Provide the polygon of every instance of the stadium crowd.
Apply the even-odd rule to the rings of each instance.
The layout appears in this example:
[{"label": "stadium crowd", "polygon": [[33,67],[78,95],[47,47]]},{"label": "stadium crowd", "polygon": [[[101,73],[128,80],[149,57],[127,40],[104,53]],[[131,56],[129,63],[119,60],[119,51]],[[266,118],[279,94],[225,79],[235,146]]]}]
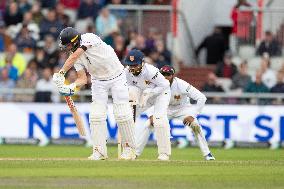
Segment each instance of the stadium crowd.
[{"label": "stadium crowd", "polygon": [[[139,34],[134,26],[135,19],[130,22],[127,18],[131,17],[126,10],[109,10],[105,5],[112,4],[144,4],[165,5],[170,4],[171,0],[43,0],[22,0],[16,1],[10,0],[0,2],[0,88],[19,89],[35,89],[35,95],[27,94],[0,93],[0,101],[35,102],[58,102],[62,100],[58,94],[51,79],[52,74],[58,71],[67,58],[67,54],[58,48],[58,36],[63,27],[73,26],[82,33],[93,32],[102,38],[105,42],[113,47],[121,62],[128,51],[135,48],[141,50],[146,56],[145,61],[159,68],[167,64],[171,64],[171,53],[166,47],[165,37],[157,27],[149,27],[146,35]],[[207,50],[206,63],[214,66],[215,71],[208,74],[207,81],[200,90],[207,92],[234,92],[240,94],[244,92],[253,93],[284,93],[284,66],[271,66],[271,58],[282,56],[282,47],[275,39],[272,31],[267,31],[263,40],[255,50],[255,56],[259,57],[253,62],[259,66],[252,67],[250,61],[245,59],[238,59],[237,62],[229,48],[221,29],[216,27],[211,35],[206,37],[196,50],[197,56],[203,47]],[[238,4],[232,9],[233,31],[232,35],[238,36],[240,44],[246,42],[240,38],[248,36],[237,31],[237,19],[248,16],[248,14],[242,15],[235,10],[242,6]],[[76,72],[72,70],[67,73],[66,82],[73,82],[76,78]],[[225,103],[221,98],[209,99],[208,103]],[[282,100],[264,101],[264,103],[283,104]],[[230,98],[230,103],[239,103],[241,102]],[[240,2],[247,6],[246,0],[240,0]],[[91,88],[89,84],[86,88]]]},{"label": "stadium crowd", "polygon": [[[67,58],[67,54],[59,49],[57,41],[59,33],[64,27],[73,26],[82,33],[91,32],[95,33],[102,38],[105,42],[113,47],[121,61],[128,51],[134,48],[141,50],[147,57],[147,62],[159,67],[167,64],[171,64],[171,54],[166,48],[164,38],[160,31],[156,28],[149,28],[148,35],[141,35],[133,27],[128,27],[122,22],[122,18],[126,16],[127,12],[123,11],[110,11],[105,5],[110,4],[149,4],[162,5],[169,4],[170,0],[46,0],[42,1],[32,0],[22,0],[16,1],[11,0],[7,1],[1,1],[0,10],[0,88],[16,89],[36,89],[35,95],[23,94],[4,93],[0,94],[0,101],[37,102],[59,102],[62,100],[58,94],[51,79],[53,73],[58,71]],[[76,72],[72,70],[67,73],[66,82],[73,82],[76,78]]]}]

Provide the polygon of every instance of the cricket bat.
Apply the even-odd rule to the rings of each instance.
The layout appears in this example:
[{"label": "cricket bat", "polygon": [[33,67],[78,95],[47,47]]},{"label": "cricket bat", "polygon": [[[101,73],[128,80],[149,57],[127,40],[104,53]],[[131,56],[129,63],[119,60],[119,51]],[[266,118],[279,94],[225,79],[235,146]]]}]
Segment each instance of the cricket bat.
[{"label": "cricket bat", "polygon": [[72,114],[77,128],[80,135],[82,136],[86,136],[86,135],[82,119],[74,103],[74,102],[70,96],[65,96],[65,99],[68,106]]}]

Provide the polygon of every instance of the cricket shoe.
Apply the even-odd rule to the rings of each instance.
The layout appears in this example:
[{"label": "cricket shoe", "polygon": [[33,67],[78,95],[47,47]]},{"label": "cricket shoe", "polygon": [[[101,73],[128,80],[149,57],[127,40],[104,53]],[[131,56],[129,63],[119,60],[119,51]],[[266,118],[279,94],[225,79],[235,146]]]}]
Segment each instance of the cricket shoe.
[{"label": "cricket shoe", "polygon": [[130,147],[125,147],[123,150],[123,151],[120,157],[121,160],[135,160],[136,158],[135,150]]},{"label": "cricket shoe", "polygon": [[214,156],[210,153],[205,156],[205,160],[210,161],[211,160],[215,160]]},{"label": "cricket shoe", "polygon": [[161,153],[160,155],[159,153],[158,160],[163,161],[169,161],[169,155],[165,154],[166,153]]},{"label": "cricket shoe", "polygon": [[96,149],[88,158],[89,160],[93,160],[97,161],[101,160],[105,160],[108,158],[104,156],[98,151]]}]

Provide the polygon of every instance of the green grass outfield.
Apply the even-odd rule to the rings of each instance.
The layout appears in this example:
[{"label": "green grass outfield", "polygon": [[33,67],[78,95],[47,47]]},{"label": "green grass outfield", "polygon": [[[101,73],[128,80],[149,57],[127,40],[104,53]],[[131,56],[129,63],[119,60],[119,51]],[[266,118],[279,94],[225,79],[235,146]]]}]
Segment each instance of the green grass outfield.
[{"label": "green grass outfield", "polygon": [[202,159],[199,149],[195,148],[179,149],[173,149],[172,161],[166,162],[160,162],[156,160],[156,148],[146,148],[143,155],[137,161],[116,161],[116,147],[109,148],[109,160],[97,162],[86,160],[92,149],[88,148],[75,146],[50,146],[46,147],[26,146],[0,145],[0,188],[10,189],[11,188],[20,189],[25,188],[29,189],[58,188],[78,189],[79,188],[116,188],[114,189],[127,188],[137,189],[144,188],[152,188],[156,189],[163,188],[180,188],[221,189],[225,188],[232,189],[238,189],[242,188],[251,189],[255,188],[259,189],[270,188],[284,188],[284,150],[254,149],[235,149],[231,150],[211,149],[217,160],[215,161],[207,162]]}]

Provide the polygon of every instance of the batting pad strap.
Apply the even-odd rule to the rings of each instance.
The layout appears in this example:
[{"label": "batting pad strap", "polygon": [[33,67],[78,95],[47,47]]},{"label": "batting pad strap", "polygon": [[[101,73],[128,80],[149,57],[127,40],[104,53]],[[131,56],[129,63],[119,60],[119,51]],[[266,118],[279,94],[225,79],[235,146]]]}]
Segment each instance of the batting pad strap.
[{"label": "batting pad strap", "polygon": [[158,149],[158,153],[161,154],[165,153],[163,154],[171,155],[171,150],[170,133],[170,127],[168,119],[164,116],[160,116],[158,117],[154,115],[153,120],[154,124],[154,128],[157,142]]},{"label": "batting pad strap", "polygon": [[92,138],[93,142],[93,150],[96,150],[104,156],[107,157],[107,149],[106,145],[107,133],[106,121],[107,113],[106,105],[100,104],[93,102],[91,105],[91,109],[90,113],[89,118],[90,125]]},{"label": "batting pad strap", "polygon": [[135,138],[134,131],[134,123],[132,110],[129,104],[128,103],[124,103],[122,104],[115,104],[114,103],[113,108],[115,119],[118,125],[119,131],[121,135],[122,145],[124,147],[128,146],[134,149],[136,148]]}]

